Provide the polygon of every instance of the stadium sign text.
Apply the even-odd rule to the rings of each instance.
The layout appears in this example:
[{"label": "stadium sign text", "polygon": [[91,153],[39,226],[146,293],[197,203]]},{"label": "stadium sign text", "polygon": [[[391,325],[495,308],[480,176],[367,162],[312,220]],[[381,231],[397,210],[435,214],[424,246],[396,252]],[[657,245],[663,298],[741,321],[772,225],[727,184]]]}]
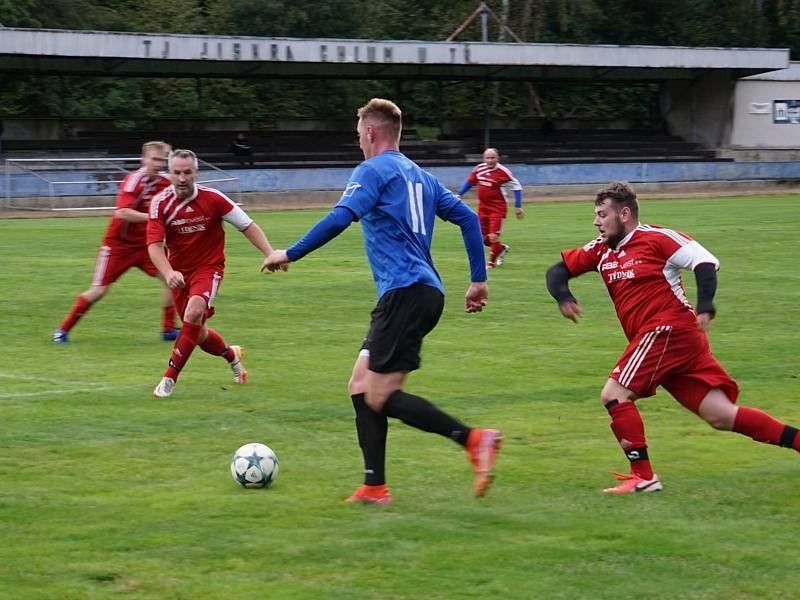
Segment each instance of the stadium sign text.
[{"label": "stadium sign text", "polygon": [[[342,43],[335,41],[328,43],[313,43],[312,56],[309,56],[309,44],[301,42],[289,42],[238,40],[227,38],[222,38],[215,41],[192,39],[145,39],[141,41],[142,58],[159,58],[163,59],[191,57],[197,59],[243,61],[302,61],[352,63],[393,63],[397,55],[395,46],[387,43],[374,44]],[[437,45],[437,62],[447,62],[453,64],[474,64],[472,49],[469,44],[450,45],[445,49]],[[415,44],[413,53],[403,52],[402,61],[423,64],[429,60],[429,48],[423,44]],[[442,61],[442,49],[447,60]]]}]

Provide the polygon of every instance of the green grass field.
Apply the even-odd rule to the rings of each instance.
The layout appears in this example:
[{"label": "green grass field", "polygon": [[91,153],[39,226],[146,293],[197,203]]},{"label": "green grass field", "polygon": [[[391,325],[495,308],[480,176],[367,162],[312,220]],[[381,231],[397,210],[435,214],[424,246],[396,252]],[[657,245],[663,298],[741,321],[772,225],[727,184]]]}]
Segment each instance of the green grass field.
[{"label": "green grass field", "polygon": [[[507,220],[505,239],[513,248],[506,265],[491,274],[490,306],[478,316],[461,311],[469,272],[457,227],[438,223],[433,253],[449,294],[443,321],[425,342],[422,370],[410,376],[408,388],[471,424],[501,428],[506,436],[495,485],[483,500],[471,497],[471,471],[461,449],[448,440],[391,423],[387,472],[395,501],[390,507],[350,506],[342,501],[361,481],[361,462],[346,383],[376,297],[357,225],[283,274],[261,275],[259,254],[239,235],[228,230],[228,267],[212,324],[227,340],[247,347],[248,386],[234,386],[225,362],[196,351],[170,400],[150,397],[168,359],[169,345],[158,339],[158,286],[139,272],[129,272],[72,332],[70,344],[55,347],[49,337],[90,278],[106,218],[0,220],[0,344],[4,349],[0,368],[0,598],[18,599],[495,598],[760,598],[797,598],[800,593],[800,455],[732,434],[715,432],[663,392],[639,403],[648,431],[651,456],[666,489],[660,494],[611,498],[598,491],[612,482],[608,471],[627,468],[599,401],[599,391],[625,342],[600,278],[589,274],[571,283],[586,313],[578,326],[562,318],[544,288],[544,272],[563,249],[583,244],[594,236],[591,203],[530,205],[526,221]],[[711,340],[715,353],[741,385],[741,400],[800,426],[800,373],[797,246],[800,205],[795,197],[643,201],[643,221],[689,231],[722,261]],[[232,451],[249,440],[268,443],[282,460],[280,478],[270,490],[243,490],[231,480],[228,464]],[[324,213],[298,211],[253,214],[278,248],[291,243]]]}]

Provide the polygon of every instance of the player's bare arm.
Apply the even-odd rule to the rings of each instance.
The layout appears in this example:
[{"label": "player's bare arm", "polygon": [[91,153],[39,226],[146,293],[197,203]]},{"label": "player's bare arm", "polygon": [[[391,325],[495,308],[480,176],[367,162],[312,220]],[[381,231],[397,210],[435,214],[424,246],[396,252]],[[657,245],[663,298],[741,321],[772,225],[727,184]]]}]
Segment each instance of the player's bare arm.
[{"label": "player's bare arm", "polygon": [[173,270],[164,250],[163,242],[148,244],[148,253],[153,263],[161,274],[166,285],[171,289],[176,289],[183,288],[185,285],[183,274],[181,272]]},{"label": "player's bare arm", "polygon": [[148,222],[149,218],[147,213],[138,211],[130,208],[121,208],[115,210],[113,216],[118,219],[131,223],[143,223]]},{"label": "player's bare arm", "polygon": [[[258,224],[254,222],[242,231],[242,234],[246,237],[251,244],[260,250],[265,257],[265,259],[260,269],[263,272],[266,265],[266,260],[275,253],[266,235]],[[278,268],[284,271],[289,267],[285,264]]]},{"label": "player's bare arm", "polygon": [[466,293],[465,300],[465,313],[481,312],[488,301],[488,284],[485,282],[472,282]]},{"label": "player's bare arm", "polygon": [[273,272],[279,270],[287,270],[290,260],[288,257],[285,249],[279,249],[274,251],[265,258],[261,268],[261,272]]}]

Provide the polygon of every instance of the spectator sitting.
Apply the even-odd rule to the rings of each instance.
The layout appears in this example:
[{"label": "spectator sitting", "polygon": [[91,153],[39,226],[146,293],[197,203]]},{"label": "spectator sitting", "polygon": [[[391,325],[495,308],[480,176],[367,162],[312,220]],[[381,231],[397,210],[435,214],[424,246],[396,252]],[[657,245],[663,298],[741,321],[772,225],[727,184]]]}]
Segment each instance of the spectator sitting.
[{"label": "spectator sitting", "polygon": [[241,165],[249,164],[250,166],[254,166],[252,147],[244,132],[239,132],[230,145],[230,149],[233,155]]}]

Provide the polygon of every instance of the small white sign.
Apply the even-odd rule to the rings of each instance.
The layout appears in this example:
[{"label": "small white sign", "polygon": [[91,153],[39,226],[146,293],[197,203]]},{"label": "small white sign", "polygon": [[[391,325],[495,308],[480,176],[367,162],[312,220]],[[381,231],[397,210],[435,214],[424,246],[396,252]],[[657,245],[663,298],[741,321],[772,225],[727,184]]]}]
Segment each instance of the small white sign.
[{"label": "small white sign", "polygon": [[771,114],[771,107],[770,102],[751,102],[749,105],[749,114]]}]

